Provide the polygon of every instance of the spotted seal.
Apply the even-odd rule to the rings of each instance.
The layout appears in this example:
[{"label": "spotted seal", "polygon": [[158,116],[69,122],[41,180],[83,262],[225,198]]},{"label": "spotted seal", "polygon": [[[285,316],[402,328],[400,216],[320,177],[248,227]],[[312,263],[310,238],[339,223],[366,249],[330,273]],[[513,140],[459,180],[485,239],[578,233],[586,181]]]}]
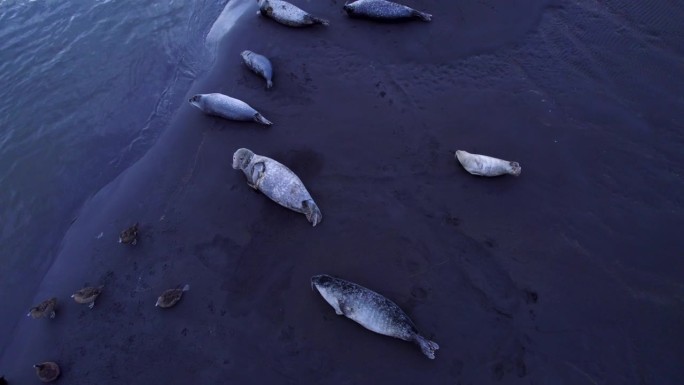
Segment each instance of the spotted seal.
[{"label": "spotted seal", "polygon": [[455,157],[468,172],[474,175],[493,177],[508,174],[516,176],[519,176],[521,172],[521,167],[518,162],[508,161],[484,155],[472,154],[462,150],[457,150],[455,153]]},{"label": "spotted seal", "polygon": [[380,20],[393,21],[413,19],[419,19],[427,22],[431,21],[432,15],[424,12],[418,11],[410,7],[400,4],[384,0],[359,0],[352,2],[347,1],[343,8],[348,15],[352,17],[366,18]]},{"label": "spotted seal", "polygon": [[248,121],[252,120],[258,123],[269,126],[273,124],[257,111],[245,102],[219,93],[212,93],[208,94],[199,94],[195,95],[189,99],[190,104],[198,108],[206,114],[222,117],[226,119],[240,121]]},{"label": "spotted seal", "polygon": [[424,355],[431,359],[435,359],[435,351],[440,348],[438,344],[420,335],[412,321],[398,305],[380,294],[354,283],[324,274],[311,277],[311,284],[334,309],[337,315],[344,315],[348,318],[358,323],[367,329],[380,334],[397,338],[407,341],[411,341],[419,345]]},{"label": "spotted seal", "polygon": [[253,52],[249,50],[244,50],[241,54],[244,64],[254,72],[262,77],[266,80],[266,88],[269,89],[273,86],[272,80],[273,74],[272,64],[268,58],[262,55]]},{"label": "spotted seal", "polygon": [[243,171],[249,186],[261,192],[275,202],[294,211],[305,214],[308,221],[314,226],[321,222],[322,218],[321,212],[299,177],[286,166],[270,158],[258,155],[246,148],[240,148],[234,153],[232,167]]},{"label": "spotted seal", "polygon": [[312,15],[288,2],[280,0],[257,0],[259,10],[257,13],[268,17],[282,24],[292,27],[302,27],[316,24],[329,25],[329,21]]}]

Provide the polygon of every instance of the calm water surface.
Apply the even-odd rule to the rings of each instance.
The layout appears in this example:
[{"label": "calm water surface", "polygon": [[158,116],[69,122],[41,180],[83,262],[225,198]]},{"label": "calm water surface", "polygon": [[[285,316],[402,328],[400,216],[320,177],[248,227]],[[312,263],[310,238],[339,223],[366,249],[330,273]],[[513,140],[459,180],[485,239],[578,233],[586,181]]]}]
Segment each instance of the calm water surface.
[{"label": "calm water surface", "polygon": [[[0,149],[0,277],[13,288],[30,288],[29,282],[39,281],[58,249],[61,237],[85,200],[140,157],[151,145],[170,119],[192,80],[209,67],[213,59],[213,50],[206,42],[207,34],[226,3],[205,1],[193,2],[49,1],[0,1]],[[4,302],[8,293],[1,293],[0,302]]]}]

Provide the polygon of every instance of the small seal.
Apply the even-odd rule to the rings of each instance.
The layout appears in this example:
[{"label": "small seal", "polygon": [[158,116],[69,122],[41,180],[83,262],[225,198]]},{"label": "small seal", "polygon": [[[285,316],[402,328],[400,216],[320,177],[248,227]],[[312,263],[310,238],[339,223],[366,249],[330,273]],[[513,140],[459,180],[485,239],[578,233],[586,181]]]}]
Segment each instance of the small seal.
[{"label": "small seal", "polygon": [[189,291],[190,287],[187,283],[183,288],[179,287],[174,289],[170,289],[165,291],[159,296],[157,301],[155,305],[156,307],[165,308],[169,308],[174,306],[181,298],[184,292]]},{"label": "small seal", "polygon": [[508,161],[483,155],[476,154],[472,154],[462,150],[455,151],[455,156],[464,168],[470,173],[474,175],[493,177],[508,174],[516,176],[519,176],[521,172],[521,167],[518,162]]},{"label": "small seal", "polygon": [[206,114],[222,117],[226,119],[240,121],[248,121],[252,120],[258,123],[269,126],[273,124],[248,104],[238,99],[230,97],[226,95],[218,93],[212,93],[210,94],[198,94],[189,99],[190,104],[198,108]]},{"label": "small seal", "polygon": [[76,303],[83,304],[89,304],[89,308],[91,309],[95,306],[95,301],[103,291],[104,285],[96,287],[87,287],[83,288],[72,294],[71,298],[73,298]]},{"label": "small seal", "polygon": [[124,244],[137,245],[138,225],[137,221],[134,225],[121,231],[118,242]]},{"label": "small seal", "polygon": [[273,86],[272,80],[273,72],[272,65],[269,59],[266,57],[248,50],[244,50],[241,54],[242,59],[246,66],[252,70],[253,72],[262,77],[266,80],[266,88],[269,89]]},{"label": "small seal", "polygon": [[57,379],[61,373],[58,364],[54,362],[45,362],[33,365],[35,369],[37,377],[43,382],[51,382]]},{"label": "small seal", "polygon": [[432,15],[414,9],[404,5],[384,0],[359,0],[352,2],[346,2],[343,8],[349,16],[353,17],[366,18],[378,20],[395,21],[413,19],[419,19],[427,22],[431,21]]},{"label": "small seal", "polygon": [[411,320],[398,305],[380,294],[354,283],[324,274],[311,277],[312,290],[315,287],[321,295],[334,309],[337,315],[344,315],[348,318],[358,323],[367,329],[380,334],[413,342],[419,345],[424,355],[431,359],[435,359],[435,351],[440,348],[438,344],[421,336]]},{"label": "small seal", "polygon": [[280,0],[257,0],[259,8],[257,13],[268,17],[282,24],[292,27],[300,27],[317,24],[329,25],[329,21],[312,15],[288,2]]},{"label": "small seal", "polygon": [[305,214],[308,221],[314,226],[321,222],[322,218],[321,212],[299,177],[284,165],[268,157],[257,155],[248,149],[240,148],[233,154],[233,168],[242,170],[249,186],[261,192],[275,202],[294,211]]},{"label": "small seal", "polygon": [[42,302],[30,309],[29,313],[26,315],[35,319],[47,317],[53,319],[56,317],[56,313],[57,299],[53,297]]}]

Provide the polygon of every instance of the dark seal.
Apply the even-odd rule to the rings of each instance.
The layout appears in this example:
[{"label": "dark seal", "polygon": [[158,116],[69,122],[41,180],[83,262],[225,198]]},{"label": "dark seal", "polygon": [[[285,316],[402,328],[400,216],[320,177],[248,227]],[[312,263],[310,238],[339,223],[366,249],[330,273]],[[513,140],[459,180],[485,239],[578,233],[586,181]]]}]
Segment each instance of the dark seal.
[{"label": "dark seal", "polygon": [[388,21],[397,21],[415,19],[419,19],[427,22],[431,21],[432,15],[419,11],[407,6],[400,4],[384,0],[357,0],[357,1],[345,3],[343,8],[349,16],[354,17]]},{"label": "dark seal", "polygon": [[345,316],[353,320],[369,330],[381,334],[413,342],[419,345],[424,355],[431,359],[435,359],[435,351],[440,348],[438,344],[425,338],[420,335],[413,322],[398,305],[381,295],[373,291],[354,283],[327,275],[315,275],[311,279],[312,288],[316,288],[321,295],[334,309],[336,314]]}]

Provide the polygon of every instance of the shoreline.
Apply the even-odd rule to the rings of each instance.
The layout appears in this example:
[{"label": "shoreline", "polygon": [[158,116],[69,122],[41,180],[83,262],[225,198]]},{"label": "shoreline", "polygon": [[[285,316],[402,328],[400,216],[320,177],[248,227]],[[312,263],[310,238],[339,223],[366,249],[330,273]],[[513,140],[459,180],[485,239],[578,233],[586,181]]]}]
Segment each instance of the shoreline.
[{"label": "shoreline", "polygon": [[[649,380],[662,383],[679,371],[674,363],[660,362],[646,345],[657,327],[676,325],[683,315],[674,298],[664,305],[636,298],[615,278],[638,274],[601,258],[610,249],[598,239],[611,239],[623,219],[598,209],[621,198],[608,193],[594,197],[592,186],[609,192],[611,185],[598,174],[587,173],[601,138],[611,154],[621,154],[610,134],[585,131],[566,117],[575,111],[563,106],[561,94],[544,94],[550,102],[540,102],[532,75],[510,64],[539,33],[527,34],[498,53],[464,59],[463,54],[492,46],[493,37],[448,52],[442,42],[452,35],[461,45],[478,30],[474,21],[460,26],[439,21],[454,8],[430,0],[423,6],[434,14],[433,22],[381,25],[343,18],[339,3],[301,5],[310,12],[332,20],[329,28],[289,29],[246,11],[219,45],[215,66],[192,86],[188,94],[219,92],[244,100],[275,123],[270,128],[207,117],[186,103],[177,111],[170,126],[141,160],[90,199],[64,238],[60,252],[35,297],[58,296],[60,303],[56,320],[20,320],[0,363],[0,371],[13,383],[33,382],[33,361],[57,360],[63,368],[62,381],[85,384],[108,379],[140,384],[153,382],[331,383],[395,382],[400,383],[493,382],[515,383],[553,379],[612,382],[638,376],[629,369],[642,364]],[[310,276],[323,273],[337,275],[389,297],[406,311],[424,336],[440,344],[435,361],[426,360],[415,345],[372,333],[339,316],[309,286]],[[323,212],[324,221],[314,229],[303,218],[250,191],[241,173],[230,168],[233,151],[242,146],[280,161],[299,175]],[[457,147],[521,162],[524,171],[519,178],[480,179],[467,174],[447,152]],[[517,21],[509,35],[542,19],[547,2],[526,2],[489,10],[485,7],[460,10],[472,20],[491,23],[504,15]],[[270,56],[275,67],[274,88],[265,92],[262,80],[243,67],[238,54],[245,48]],[[69,295],[85,283],[107,286],[93,311],[69,301]],[[192,287],[177,306],[165,312],[153,307],[161,291],[187,282]],[[678,288],[660,271],[656,278],[638,275],[639,284],[651,288],[656,298]],[[115,243],[119,231],[136,221],[141,223],[139,244],[132,248]],[[620,144],[631,150],[641,140],[638,131],[628,131]],[[661,335],[663,349],[674,358],[682,348],[667,345]],[[622,188],[637,192],[639,184],[623,178]],[[638,260],[627,244],[616,253]],[[662,319],[638,316],[659,309]],[[618,160],[604,159],[613,171]],[[544,61],[536,70],[549,72]]]}]

